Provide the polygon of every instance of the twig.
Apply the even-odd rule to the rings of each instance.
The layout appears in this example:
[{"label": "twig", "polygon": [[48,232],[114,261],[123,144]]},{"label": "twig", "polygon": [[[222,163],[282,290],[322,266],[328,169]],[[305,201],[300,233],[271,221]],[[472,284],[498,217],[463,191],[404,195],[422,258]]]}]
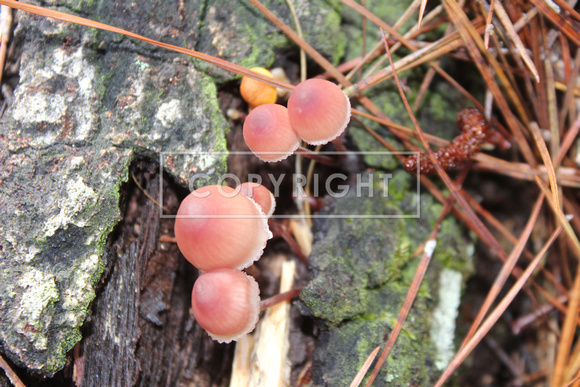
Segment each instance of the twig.
[{"label": "twig", "polygon": [[26,387],[25,385],[0,354],[0,368],[4,369],[5,374],[12,384],[16,387]]}]

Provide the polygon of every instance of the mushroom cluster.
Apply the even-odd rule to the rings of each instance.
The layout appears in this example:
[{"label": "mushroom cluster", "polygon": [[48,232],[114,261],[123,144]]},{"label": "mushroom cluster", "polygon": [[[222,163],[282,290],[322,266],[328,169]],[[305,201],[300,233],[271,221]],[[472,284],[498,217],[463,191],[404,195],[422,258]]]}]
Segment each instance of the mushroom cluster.
[{"label": "mushroom cluster", "polygon": [[248,115],[243,126],[243,135],[247,145],[257,157],[265,161],[272,162],[283,160],[292,154],[298,147],[301,139],[310,145],[323,145],[335,139],[343,133],[347,126],[350,119],[351,108],[349,99],[338,86],[331,82],[320,79],[309,79],[299,84],[294,90],[290,96],[287,107],[275,104],[264,104],[256,107]]},{"label": "mushroom cluster", "polygon": [[203,272],[195,282],[192,293],[192,310],[197,322],[205,329],[214,340],[226,343],[237,339],[253,330],[258,320],[260,299],[258,286],[255,280],[240,270],[249,266],[260,257],[267,242],[272,236],[266,219],[274,212],[275,199],[269,190],[263,186],[255,183],[244,183],[235,189],[227,186],[212,185],[200,188],[194,191],[183,200],[178,210],[175,225],[175,236],[179,249],[186,259]]}]

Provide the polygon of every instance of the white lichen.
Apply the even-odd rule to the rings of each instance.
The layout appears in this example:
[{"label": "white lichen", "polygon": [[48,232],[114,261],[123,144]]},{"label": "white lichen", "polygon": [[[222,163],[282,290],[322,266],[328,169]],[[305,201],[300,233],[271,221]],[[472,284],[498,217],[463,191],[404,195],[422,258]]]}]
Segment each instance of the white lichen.
[{"label": "white lichen", "polygon": [[77,219],[77,217],[87,206],[92,205],[96,202],[97,196],[92,188],[85,184],[81,176],[77,176],[69,179],[66,185],[67,197],[60,197],[57,204],[60,209],[60,212],[46,221],[44,229],[44,237],[52,236],[60,228],[67,228],[69,224],[73,224],[79,227],[85,227],[85,220]]},{"label": "white lichen", "polygon": [[181,101],[177,99],[173,99],[169,101],[162,103],[159,107],[155,116],[156,119],[159,120],[164,127],[170,127],[175,122],[182,119],[181,106]]},{"label": "white lichen", "polygon": [[22,294],[19,305],[14,314],[14,319],[17,332],[25,336],[33,345],[38,350],[43,350],[47,349],[47,345],[48,337],[40,333],[43,327],[49,325],[51,313],[47,313],[48,307],[59,299],[59,293],[55,283],[54,276],[48,273],[44,273],[32,267],[24,272],[17,282],[17,286],[23,288]]},{"label": "white lichen", "polygon": [[433,314],[433,320],[430,333],[435,346],[437,350],[435,365],[439,370],[443,370],[453,358],[455,351],[454,344],[456,324],[456,319],[458,315],[458,309],[460,302],[461,293],[462,275],[459,271],[444,268],[440,273],[439,290],[439,302]]}]

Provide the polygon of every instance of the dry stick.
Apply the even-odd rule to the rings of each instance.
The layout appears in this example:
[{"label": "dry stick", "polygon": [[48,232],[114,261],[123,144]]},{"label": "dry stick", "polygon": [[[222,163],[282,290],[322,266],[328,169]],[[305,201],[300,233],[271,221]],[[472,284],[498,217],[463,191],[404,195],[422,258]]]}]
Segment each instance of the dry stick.
[{"label": "dry stick", "polygon": [[[455,50],[464,45],[458,32],[454,32],[420,49],[413,45],[407,40],[405,41],[413,52],[397,61],[393,66],[389,66],[355,84],[354,89],[360,93],[375,85],[393,77],[393,71],[401,72],[410,69],[419,65],[441,57]],[[477,30],[483,30],[484,26],[480,18],[475,21]],[[435,64],[431,64],[434,69],[439,68]],[[383,27],[386,23],[382,23],[378,27]]]},{"label": "dry stick", "polygon": [[377,346],[366,359],[363,365],[353,380],[350,385],[350,387],[358,387],[362,381],[366,373],[374,360],[380,349],[380,346]]},{"label": "dry stick", "polygon": [[26,387],[25,385],[0,354],[0,368],[4,370],[6,376],[15,387]]},{"label": "dry stick", "polygon": [[572,376],[572,375],[577,373],[580,368],[580,346],[577,342],[576,345],[570,357],[571,359],[566,368],[566,371],[564,375],[564,380],[569,380]]},{"label": "dry stick", "polygon": [[[413,106],[413,112],[416,113],[420,104],[430,85],[436,73],[434,68],[430,67],[427,72],[423,80]],[[450,35],[452,31],[451,24],[448,24],[444,33],[444,37]],[[434,65],[439,66],[441,60],[434,61]],[[494,1],[496,0],[491,0]]]},{"label": "dry stick", "polygon": [[562,231],[561,225],[552,234],[541,250],[527,267],[523,274],[516,282],[490,315],[483,323],[469,342],[459,350],[439,379],[434,387],[440,387],[451,375],[459,366],[495,324],[528,280],[540,262],[546,252]]},{"label": "dry stick", "polygon": [[[493,94],[497,104],[505,118],[520,148],[522,154],[528,163],[534,168],[537,164],[534,155],[519,126],[516,118],[511,111],[509,104],[496,83],[495,79],[490,70],[486,65],[480,51],[483,47],[483,42],[475,29],[469,22],[468,18],[463,11],[454,0],[444,0],[443,4],[454,25],[458,29],[473,60],[486,82],[487,86]],[[504,86],[506,86],[506,93],[510,94],[509,83],[497,62],[486,50],[483,51],[487,59],[494,68],[496,74]],[[527,122],[527,116],[519,100],[511,94],[510,99],[514,104],[522,119]]]},{"label": "dry stick", "polygon": [[418,26],[420,29],[422,21],[424,13],[426,8],[427,2],[427,0],[422,0],[421,2],[421,6],[419,11],[417,27]]},{"label": "dry stick", "polygon": [[[537,97],[529,75],[525,69],[526,66],[520,55],[512,55],[514,61],[521,75],[522,80],[524,84],[524,88],[528,94],[528,98],[527,99],[532,106],[532,111],[538,111],[538,106]],[[493,35],[493,41],[503,65],[509,68],[509,61],[503,53],[502,46],[499,41],[497,35]],[[506,73],[513,85],[520,83],[516,80],[514,75],[515,71],[510,71]],[[521,100],[527,100],[521,96],[520,88],[515,88],[514,90]],[[509,41],[506,37],[502,37],[503,42],[509,43]],[[501,34],[501,29],[498,29],[498,35]],[[511,51],[511,47],[507,48]]]},{"label": "dry stick", "polygon": [[275,295],[266,299],[260,301],[260,312],[275,305],[279,303],[288,301],[294,298],[299,296],[303,288],[304,287],[296,287],[286,292]]},{"label": "dry stick", "polygon": [[[461,86],[448,74],[438,66],[432,63],[428,63],[439,74],[450,83],[471,101],[481,110],[483,110],[483,108],[479,102]],[[355,10],[375,22],[378,26],[383,28],[388,31],[390,31],[391,27],[363,8],[359,6],[351,0],[341,0],[346,4],[350,6]],[[382,117],[385,115],[378,114],[367,106],[366,101],[359,96],[359,99],[363,105],[378,117]],[[417,51],[414,46],[403,39],[399,42],[413,51]],[[522,17],[522,23],[518,23],[519,28],[529,21],[534,15],[530,10],[530,16],[523,21],[524,17]],[[356,84],[354,88],[358,90],[358,86]],[[503,128],[499,124],[500,129]]]},{"label": "dry stick", "polygon": [[232,72],[255,79],[268,84],[290,90],[293,90],[294,86],[290,84],[268,77],[222,59],[210,55],[176,46],[154,40],[123,29],[80,17],[13,0],[0,0],[0,4],[34,14],[70,23],[77,24],[121,34],[160,47],[205,61]]},{"label": "dry stick", "polygon": [[555,3],[560,7],[570,14],[570,16],[574,18],[579,21],[580,21],[580,14],[574,9],[575,8],[566,2],[567,1],[561,0],[554,0]]},{"label": "dry stick", "polygon": [[[537,104],[535,108],[534,114],[541,127],[546,128],[548,127],[548,119],[545,107],[547,104],[547,96],[545,92],[545,75],[543,71],[540,75],[542,82],[534,84],[536,92]],[[543,67],[543,59],[540,43],[542,36],[539,25],[538,19],[542,18],[536,18],[529,23],[529,35],[528,40],[534,61],[539,68]]]},{"label": "dry stick", "polygon": [[[510,68],[510,62],[507,58],[503,50],[507,50],[508,53],[512,53],[513,60],[516,64],[524,83],[524,87],[530,96],[531,102],[535,107],[532,111],[537,110],[537,105],[535,95],[533,92],[534,89],[531,82],[531,78],[528,71],[526,69],[526,65],[522,59],[521,55],[515,54],[514,40],[509,38],[507,32],[505,34],[502,28],[497,28],[496,32],[493,36],[493,42],[500,60],[506,71],[506,75],[511,83],[511,87],[520,100],[525,101],[520,92],[520,88],[515,86],[520,83],[515,78],[515,71]],[[512,27],[514,33],[517,37],[517,32],[515,27]],[[501,38],[504,44],[500,44],[499,37]],[[507,22],[511,22],[508,17]],[[527,105],[522,108],[526,109]],[[526,114],[530,114],[528,110]]]},{"label": "dry stick", "polygon": [[[494,173],[509,176],[523,180],[534,181],[536,176],[547,178],[548,174],[546,167],[542,165],[534,168],[525,163],[510,162],[482,153],[478,153],[471,158],[479,162],[473,166],[475,170],[487,170]],[[559,167],[557,175],[557,180],[560,185],[565,186],[580,188],[580,177],[577,173],[577,168],[567,167]]]},{"label": "dry stick", "polygon": [[542,207],[544,199],[544,195],[540,194],[533,208],[527,223],[517,243],[495,279],[488,294],[485,299],[476,317],[462,343],[462,347],[469,341],[483,320],[502,288],[516,264],[517,260],[521,255],[524,248],[528,241]]}]

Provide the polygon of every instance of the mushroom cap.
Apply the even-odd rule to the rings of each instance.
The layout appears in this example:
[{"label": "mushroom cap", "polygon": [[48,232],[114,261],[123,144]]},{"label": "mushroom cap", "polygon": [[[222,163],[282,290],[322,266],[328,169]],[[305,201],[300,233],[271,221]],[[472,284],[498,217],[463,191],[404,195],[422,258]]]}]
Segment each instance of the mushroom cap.
[{"label": "mushroom cap", "polygon": [[338,137],[345,129],[350,119],[351,108],[349,99],[339,87],[330,81],[319,79],[309,79],[299,84],[291,94],[288,103],[288,113],[291,126],[300,138],[311,145],[322,145]]},{"label": "mushroom cap", "polygon": [[265,214],[268,218],[272,215],[276,207],[276,203],[274,195],[264,186],[260,184],[253,182],[242,183],[239,187],[240,193],[255,201],[256,203]]},{"label": "mushroom cap", "polygon": [[243,272],[225,268],[208,271],[199,276],[194,285],[192,293],[192,310],[197,322],[205,329],[214,340],[227,343],[240,338],[254,329],[259,317],[260,306],[259,287],[255,280]]},{"label": "mushroom cap", "polygon": [[240,269],[247,267],[260,257],[267,242],[272,236],[268,226],[266,217],[253,201],[230,187],[214,185],[200,188],[189,195],[183,200],[178,210],[175,225],[175,235],[178,246],[185,258],[196,267],[204,271],[219,268],[227,268]]},{"label": "mushroom cap", "polygon": [[[272,86],[260,81],[244,76],[242,79],[240,86],[240,92],[244,100],[253,108],[265,104],[270,104],[276,101],[277,94],[276,87]],[[259,73],[268,77],[273,78],[272,74],[267,69],[260,67],[254,67],[249,70]]]},{"label": "mushroom cap", "polygon": [[288,111],[284,106],[276,104],[268,104],[259,106],[250,112],[245,121],[243,127],[243,135],[247,145],[253,153],[263,161],[274,162],[284,160],[293,153],[298,147],[300,140],[290,125],[288,117]]}]

